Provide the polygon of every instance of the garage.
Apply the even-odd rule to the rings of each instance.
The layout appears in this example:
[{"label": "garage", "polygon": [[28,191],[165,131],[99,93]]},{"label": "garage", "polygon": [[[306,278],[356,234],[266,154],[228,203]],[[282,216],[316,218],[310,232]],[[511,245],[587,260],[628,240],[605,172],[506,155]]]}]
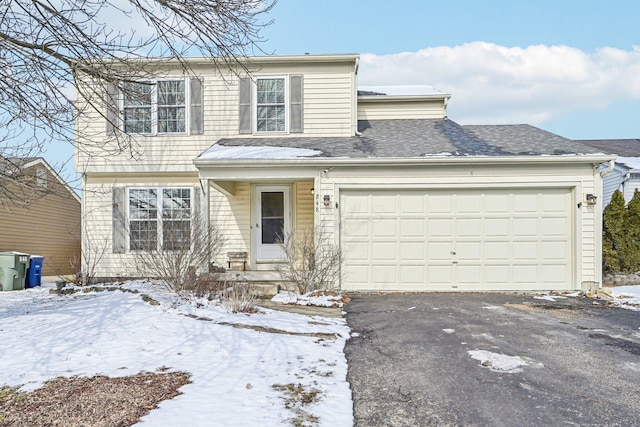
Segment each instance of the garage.
[{"label": "garage", "polygon": [[340,191],[340,244],[345,256],[341,287],[345,290],[416,291],[562,290],[573,289],[575,276],[573,269],[575,245],[574,197],[572,188],[487,188],[483,189],[350,189]]}]

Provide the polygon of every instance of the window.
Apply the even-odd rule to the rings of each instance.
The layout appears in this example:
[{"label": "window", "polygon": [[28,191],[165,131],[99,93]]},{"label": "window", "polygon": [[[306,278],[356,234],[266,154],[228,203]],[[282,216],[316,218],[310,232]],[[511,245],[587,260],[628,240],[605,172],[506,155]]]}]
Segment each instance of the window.
[{"label": "window", "polygon": [[124,132],[129,133],[139,133],[143,134],[160,133],[186,133],[186,84],[184,79],[178,80],[161,80],[154,83],[128,83],[125,88],[123,107]]},{"label": "window", "polygon": [[257,132],[285,132],[287,128],[286,125],[287,109],[286,96],[286,82],[284,77],[279,77],[275,78],[258,78],[256,81],[256,128]]},{"label": "window", "polygon": [[151,250],[189,250],[191,246],[191,190],[187,188],[131,188],[129,192],[129,247],[130,251]]},{"label": "window", "polygon": [[127,133],[152,133],[152,87],[150,84],[138,83],[127,83],[125,87],[123,111],[124,119],[124,131]]},{"label": "window", "polygon": [[172,81],[158,81],[157,85],[158,99],[158,132],[163,133],[178,133],[185,132],[185,80],[174,80]]}]

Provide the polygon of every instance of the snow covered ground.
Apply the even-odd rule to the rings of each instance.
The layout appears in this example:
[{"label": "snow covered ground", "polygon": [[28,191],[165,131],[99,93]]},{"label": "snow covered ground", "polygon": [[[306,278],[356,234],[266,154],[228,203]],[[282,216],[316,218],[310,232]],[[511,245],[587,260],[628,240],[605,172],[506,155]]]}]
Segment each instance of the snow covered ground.
[{"label": "snow covered ground", "polygon": [[624,308],[633,310],[640,311],[640,285],[633,286],[623,286],[608,288],[607,289],[611,290],[611,293],[614,298],[613,303]]},{"label": "snow covered ground", "polygon": [[[344,319],[314,317],[269,310],[253,315],[227,313],[217,305],[204,300],[183,301],[144,280],[125,283],[125,288],[139,290],[139,294],[117,291],[79,293],[68,295],[50,294],[53,284],[22,291],[0,292],[0,340],[3,355],[0,359],[0,385],[20,386],[26,391],[38,388],[47,380],[60,376],[126,376],[143,371],[186,371],[192,373],[192,383],[181,388],[182,395],[162,403],[137,425],[162,426],[190,425],[197,426],[222,426],[291,425],[296,408],[285,408],[285,392],[273,385],[301,384],[305,390],[320,389],[319,401],[300,408],[308,414],[318,417],[318,426],[349,426],[353,424],[351,391],[346,379],[347,365],[343,350],[349,331]],[[155,306],[143,301],[141,294],[146,294],[161,303]]]}]

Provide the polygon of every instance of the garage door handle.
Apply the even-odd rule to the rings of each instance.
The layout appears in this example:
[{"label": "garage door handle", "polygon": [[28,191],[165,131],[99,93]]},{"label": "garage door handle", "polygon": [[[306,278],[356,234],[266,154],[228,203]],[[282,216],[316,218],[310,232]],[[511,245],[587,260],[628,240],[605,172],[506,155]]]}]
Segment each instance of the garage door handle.
[{"label": "garage door handle", "polygon": [[456,255],[456,252],[452,251],[449,253],[452,255]]}]

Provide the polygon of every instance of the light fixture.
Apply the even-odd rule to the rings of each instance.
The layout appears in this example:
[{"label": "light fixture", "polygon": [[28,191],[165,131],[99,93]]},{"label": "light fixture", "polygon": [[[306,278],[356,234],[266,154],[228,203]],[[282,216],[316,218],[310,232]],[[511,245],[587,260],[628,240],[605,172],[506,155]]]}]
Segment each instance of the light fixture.
[{"label": "light fixture", "polygon": [[331,202],[331,196],[327,194],[323,196],[323,203],[325,207],[326,207],[330,206]]},{"label": "light fixture", "polygon": [[310,190],[310,195],[311,195],[313,196],[315,192],[315,191],[313,186]]},{"label": "light fixture", "polygon": [[597,201],[597,196],[593,194],[587,194],[586,197],[586,204],[591,206],[596,205]]}]

